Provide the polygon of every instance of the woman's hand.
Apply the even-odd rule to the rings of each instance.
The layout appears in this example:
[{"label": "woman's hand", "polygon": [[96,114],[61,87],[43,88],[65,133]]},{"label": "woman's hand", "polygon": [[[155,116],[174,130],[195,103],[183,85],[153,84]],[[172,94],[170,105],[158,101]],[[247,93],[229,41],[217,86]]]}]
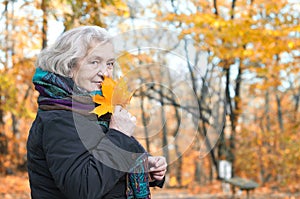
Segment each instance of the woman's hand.
[{"label": "woman's hand", "polygon": [[162,180],[164,177],[166,173],[167,169],[167,163],[165,157],[161,156],[149,156],[148,159],[149,167],[149,171],[151,179],[152,180]]},{"label": "woman's hand", "polygon": [[132,116],[126,109],[122,108],[122,106],[117,105],[114,109],[114,113],[112,114],[109,128],[111,128],[119,131],[130,137],[131,136],[133,135],[135,127],[136,127],[136,117]]}]

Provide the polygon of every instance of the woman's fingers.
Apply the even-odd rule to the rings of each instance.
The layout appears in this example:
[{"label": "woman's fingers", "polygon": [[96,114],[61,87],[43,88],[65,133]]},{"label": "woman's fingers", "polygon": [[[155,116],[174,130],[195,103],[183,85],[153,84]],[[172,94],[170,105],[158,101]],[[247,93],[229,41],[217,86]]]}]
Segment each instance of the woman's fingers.
[{"label": "woman's fingers", "polygon": [[131,121],[135,123],[136,123],[136,117],[135,116],[131,116]]},{"label": "woman's fingers", "polygon": [[136,118],[133,116],[125,109],[122,106],[118,105],[114,107],[114,112],[111,117],[110,128],[117,130],[123,133],[128,136],[132,136],[132,133],[133,135],[136,124]]},{"label": "woman's fingers", "polygon": [[166,170],[158,172],[150,172],[150,178],[153,180],[162,180],[164,177],[166,173]]},{"label": "woman's fingers", "polygon": [[117,104],[114,108],[114,112],[119,112],[123,109],[122,106],[118,105]]},{"label": "woman's fingers", "polygon": [[150,175],[151,179],[156,180],[162,180],[164,177],[166,173],[167,169],[167,164],[166,159],[162,156],[149,156],[148,158],[150,171]]},{"label": "woman's fingers", "polygon": [[166,169],[167,167],[167,163],[165,157],[161,156],[151,156],[149,157],[148,158],[150,171],[162,171]]}]

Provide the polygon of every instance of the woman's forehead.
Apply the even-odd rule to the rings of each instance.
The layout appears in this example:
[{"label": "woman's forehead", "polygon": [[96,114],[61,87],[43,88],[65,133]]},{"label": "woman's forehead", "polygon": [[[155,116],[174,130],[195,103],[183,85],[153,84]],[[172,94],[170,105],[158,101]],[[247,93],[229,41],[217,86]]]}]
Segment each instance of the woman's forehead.
[{"label": "woman's forehead", "polygon": [[109,42],[104,42],[106,43],[99,43],[92,46],[89,50],[87,56],[92,57],[98,58],[109,57],[111,59],[113,59],[115,56],[113,44]]}]

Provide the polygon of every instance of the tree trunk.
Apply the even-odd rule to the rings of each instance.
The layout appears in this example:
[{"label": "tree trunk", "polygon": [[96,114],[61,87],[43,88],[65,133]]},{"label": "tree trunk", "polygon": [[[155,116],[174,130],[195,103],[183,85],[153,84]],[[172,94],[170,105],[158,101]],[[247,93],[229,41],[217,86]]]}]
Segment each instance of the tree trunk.
[{"label": "tree trunk", "polygon": [[266,104],[265,109],[265,113],[267,122],[267,126],[265,127],[267,127],[267,131],[270,132],[271,130],[271,122],[269,112],[270,112],[269,109],[270,101],[269,96],[269,92],[267,89],[265,97]]},{"label": "tree trunk", "polygon": [[[207,130],[206,126],[207,122],[205,120],[202,111],[201,101],[201,97],[202,93],[200,96],[197,96],[197,103],[199,107],[200,110],[199,110],[201,122],[199,122],[198,127],[198,132],[203,134],[202,135],[202,136],[205,142],[206,149],[209,150],[211,164],[214,165],[215,168],[218,174],[218,163],[214,153],[214,149],[211,145],[209,138],[207,135]],[[187,64],[190,74],[191,81],[193,90],[195,93],[196,95],[198,88],[196,84],[197,81],[192,67],[190,62],[187,45],[187,41],[185,40],[184,39],[186,57],[187,61]],[[211,168],[212,173],[211,174],[212,177],[213,173],[212,169]]]},{"label": "tree trunk", "polygon": [[[8,139],[5,133],[4,129],[5,125],[4,121],[5,111],[1,108],[3,107],[2,104],[5,103],[5,96],[2,91],[1,86],[0,87],[0,172],[3,172],[3,164],[5,155],[9,154],[8,153]],[[7,0],[3,2],[4,6],[4,10],[3,13],[5,16],[5,42],[6,40],[5,47],[5,54],[4,73],[8,70],[10,61],[9,62],[10,58],[9,54],[10,50],[9,41],[10,41],[9,34],[9,16],[8,7],[9,1]],[[3,98],[2,96],[3,93]]]},{"label": "tree trunk", "polygon": [[[173,133],[173,136],[175,140],[174,146],[175,144],[175,152],[177,159],[178,157],[176,164],[176,179],[178,183],[178,186],[181,187],[182,183],[182,155],[179,149],[179,140],[175,138],[178,135],[181,119],[180,115],[176,106],[174,106],[175,112],[176,123],[177,125]],[[173,84],[172,86],[172,81],[171,77],[170,72],[169,70],[166,70],[167,75],[169,84],[169,87],[171,91],[174,89]],[[171,99],[174,104],[176,103],[176,97],[172,91],[171,96]]]},{"label": "tree trunk", "polygon": [[236,0],[232,0],[231,13],[231,19],[234,19],[234,11]]},{"label": "tree trunk", "polygon": [[43,12],[43,21],[42,25],[43,23],[42,30],[42,49],[44,49],[47,45],[47,39],[48,41],[47,37],[48,23],[48,0],[42,0],[41,7],[41,8]]},{"label": "tree trunk", "polygon": [[277,108],[278,121],[281,132],[284,132],[283,118],[282,114],[281,101],[281,100],[278,94],[276,94],[276,98]]},{"label": "tree trunk", "polygon": [[12,125],[14,141],[13,146],[13,152],[18,163],[19,163],[20,158],[19,149],[20,132],[19,129],[19,121],[15,114],[12,113],[11,115],[12,117]]},{"label": "tree trunk", "polygon": [[150,150],[149,135],[147,125],[147,121],[148,121],[146,116],[144,104],[144,99],[143,88],[141,85],[140,89],[141,95],[140,105],[142,117],[142,121],[144,129],[145,136],[146,140],[146,148],[147,152],[151,153],[150,152]]},{"label": "tree trunk", "polygon": [[[167,133],[167,123],[164,104],[164,99],[163,86],[160,85],[160,89],[159,92],[160,96],[161,110],[161,115],[162,133],[162,144],[164,157],[166,158],[167,163],[168,165],[170,161],[169,156],[168,144]],[[162,78],[162,75],[161,76]]]},{"label": "tree trunk", "polygon": [[217,0],[214,0],[213,3],[214,9],[214,13],[217,17],[218,15],[218,9],[217,4]]},{"label": "tree trunk", "polygon": [[227,104],[229,111],[228,115],[229,115],[230,120],[231,132],[229,141],[229,145],[228,156],[226,159],[231,162],[232,162],[232,176],[234,177],[235,170],[234,167],[235,155],[234,157],[235,145],[235,141],[236,127],[240,110],[240,95],[241,77],[242,73],[241,66],[239,66],[237,77],[235,81],[236,84],[235,89],[235,95],[233,99],[233,101],[231,97],[230,92],[229,86],[230,88],[230,67],[228,62],[227,61],[225,70],[226,82],[226,86],[225,91]]},{"label": "tree trunk", "polygon": [[[4,124],[5,126],[4,122],[3,117],[4,119],[4,111],[0,109],[0,159],[2,159],[3,156],[7,154],[8,154],[8,140],[6,135],[4,131]],[[0,169],[1,167],[3,162],[0,160]],[[2,103],[0,100],[0,104]]]},{"label": "tree trunk", "polygon": [[202,183],[201,179],[202,175],[201,169],[201,165],[199,161],[200,160],[195,160],[195,178],[194,178],[196,183],[197,181],[200,185]]}]

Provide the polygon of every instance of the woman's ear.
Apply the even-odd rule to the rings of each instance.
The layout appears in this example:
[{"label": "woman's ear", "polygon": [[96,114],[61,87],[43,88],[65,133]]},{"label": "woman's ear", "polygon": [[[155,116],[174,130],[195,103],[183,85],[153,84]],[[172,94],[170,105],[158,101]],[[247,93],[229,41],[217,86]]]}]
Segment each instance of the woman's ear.
[{"label": "woman's ear", "polygon": [[74,70],[76,70],[77,64],[77,59],[73,58],[70,62],[69,64],[68,62],[68,66],[69,72],[68,77],[73,78],[74,76]]},{"label": "woman's ear", "polygon": [[71,70],[70,68],[68,76],[69,78],[73,78],[74,77],[74,73],[72,68]]}]

